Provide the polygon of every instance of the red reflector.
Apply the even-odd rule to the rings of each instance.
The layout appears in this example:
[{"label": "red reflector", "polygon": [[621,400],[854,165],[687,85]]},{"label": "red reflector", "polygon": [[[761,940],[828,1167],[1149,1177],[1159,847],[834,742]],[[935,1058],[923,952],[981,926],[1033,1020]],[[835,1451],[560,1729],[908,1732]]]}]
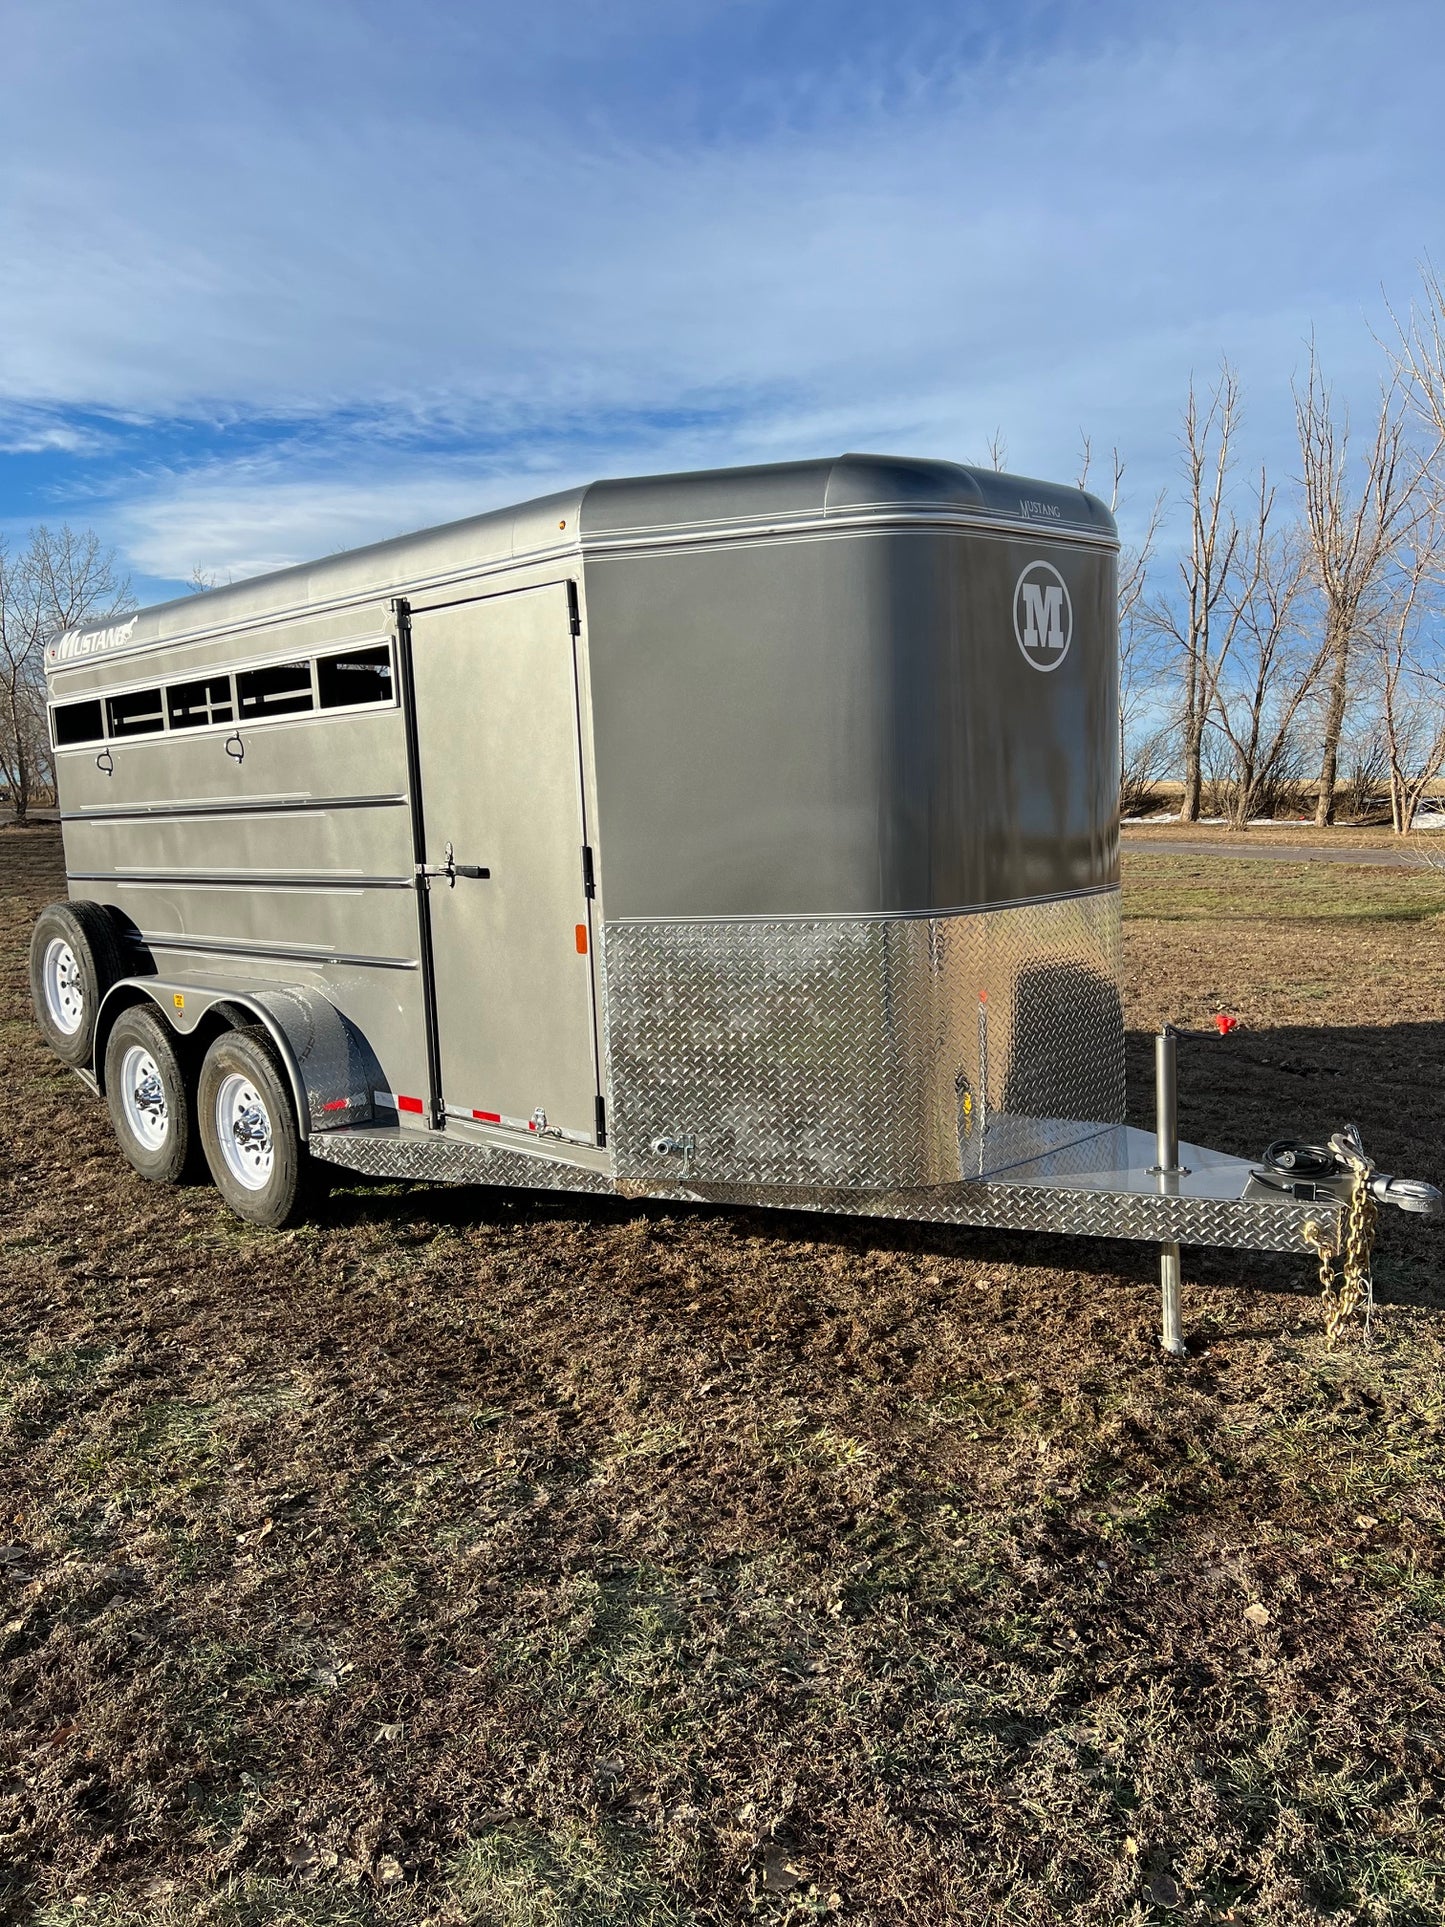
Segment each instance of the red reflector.
[{"label": "red reflector", "polygon": [[399,1111],[421,1114],[424,1108],[421,1098],[402,1095],[398,1095],[397,1102]]},{"label": "red reflector", "polygon": [[502,1120],[500,1114],[474,1109],[472,1115],[475,1120],[496,1124],[500,1124]]},{"label": "red reflector", "polygon": [[581,955],[586,955],[588,951],[588,937],[586,925],[578,924],[575,928],[576,951]]},{"label": "red reflector", "polygon": [[350,1100],[344,1097],[326,1102],[323,1107],[324,1111],[329,1112],[347,1108]]}]

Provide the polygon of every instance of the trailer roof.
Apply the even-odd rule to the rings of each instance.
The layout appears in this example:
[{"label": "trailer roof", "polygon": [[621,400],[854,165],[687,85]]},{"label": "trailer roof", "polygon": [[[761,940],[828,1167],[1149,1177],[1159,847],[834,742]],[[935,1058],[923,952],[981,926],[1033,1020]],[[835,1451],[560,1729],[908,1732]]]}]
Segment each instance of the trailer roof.
[{"label": "trailer roof", "polygon": [[1033,526],[1057,535],[1114,545],[1117,540],[1113,515],[1099,499],[1080,489],[942,461],[849,453],[840,457],[602,481],[366,546],[143,609],[119,621],[82,625],[46,648],[46,669],[223,631],[231,626],[331,610],[468,578],[510,563],[658,540],[851,522],[932,521]]}]

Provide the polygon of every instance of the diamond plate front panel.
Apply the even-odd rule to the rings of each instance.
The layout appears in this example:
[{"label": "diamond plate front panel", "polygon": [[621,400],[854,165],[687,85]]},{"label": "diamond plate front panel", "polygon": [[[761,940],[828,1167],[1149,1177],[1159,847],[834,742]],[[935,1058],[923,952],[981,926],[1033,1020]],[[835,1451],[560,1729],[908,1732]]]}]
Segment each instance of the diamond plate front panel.
[{"label": "diamond plate front panel", "polygon": [[[939,917],[634,921],[606,925],[604,948],[614,1150],[618,1179],[897,1189],[945,1184],[998,1171],[1124,1117],[1123,1024],[1118,986],[1119,899],[1115,892]],[[652,1150],[658,1138],[691,1144],[684,1161]]]}]

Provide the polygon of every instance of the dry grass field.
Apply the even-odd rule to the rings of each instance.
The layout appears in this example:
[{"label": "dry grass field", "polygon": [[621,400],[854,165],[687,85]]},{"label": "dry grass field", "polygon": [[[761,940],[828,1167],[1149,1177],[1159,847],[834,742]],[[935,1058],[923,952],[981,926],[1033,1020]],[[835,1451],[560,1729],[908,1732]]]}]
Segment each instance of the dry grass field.
[{"label": "dry grass field", "polygon": [[[338,1189],[308,1226],[267,1236],[230,1220],[210,1189],[151,1189],[114,1152],[103,1108],[39,1046],[28,1019],[24,958],[30,916],[61,889],[54,831],[0,834],[0,1913],[49,1926],[472,1923],[495,1927],[691,1927],[705,1923],[1438,1923],[1445,1911],[1445,1229],[1393,1216],[1381,1229],[1373,1335],[1326,1348],[1304,1259],[1185,1253],[1188,1361],[1160,1361],[1154,1257],[1145,1247],[391,1185]],[[1131,1086],[1147,1114],[1149,1027],[1235,1010],[1238,1035],[1181,1045],[1184,1133],[1240,1151],[1356,1118],[1382,1164],[1445,1182],[1445,876],[1168,857],[1127,859]]]}]

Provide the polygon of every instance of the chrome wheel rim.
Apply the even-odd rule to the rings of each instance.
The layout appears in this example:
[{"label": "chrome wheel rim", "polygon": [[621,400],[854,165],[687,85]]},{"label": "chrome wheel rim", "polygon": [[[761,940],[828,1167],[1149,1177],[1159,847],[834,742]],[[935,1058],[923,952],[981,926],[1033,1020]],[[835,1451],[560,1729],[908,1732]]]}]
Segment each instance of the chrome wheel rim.
[{"label": "chrome wheel rim", "polygon": [[66,1036],[73,1036],[80,1030],[85,1014],[83,986],[79,966],[74,952],[66,940],[55,937],[46,947],[42,967],[42,981],[47,1013],[58,1030]]},{"label": "chrome wheel rim", "polygon": [[146,1149],[154,1151],[163,1148],[169,1133],[168,1108],[160,1070],[151,1052],[144,1045],[132,1045],[126,1049],[121,1060],[119,1088],[122,1107],[128,1128],[137,1141]]},{"label": "chrome wheel rim", "polygon": [[215,1121],[218,1144],[227,1170],[242,1187],[253,1192],[263,1190],[272,1176],[275,1156],[271,1122],[265,1101],[248,1076],[234,1072],[224,1077],[217,1091],[215,1102]]}]

